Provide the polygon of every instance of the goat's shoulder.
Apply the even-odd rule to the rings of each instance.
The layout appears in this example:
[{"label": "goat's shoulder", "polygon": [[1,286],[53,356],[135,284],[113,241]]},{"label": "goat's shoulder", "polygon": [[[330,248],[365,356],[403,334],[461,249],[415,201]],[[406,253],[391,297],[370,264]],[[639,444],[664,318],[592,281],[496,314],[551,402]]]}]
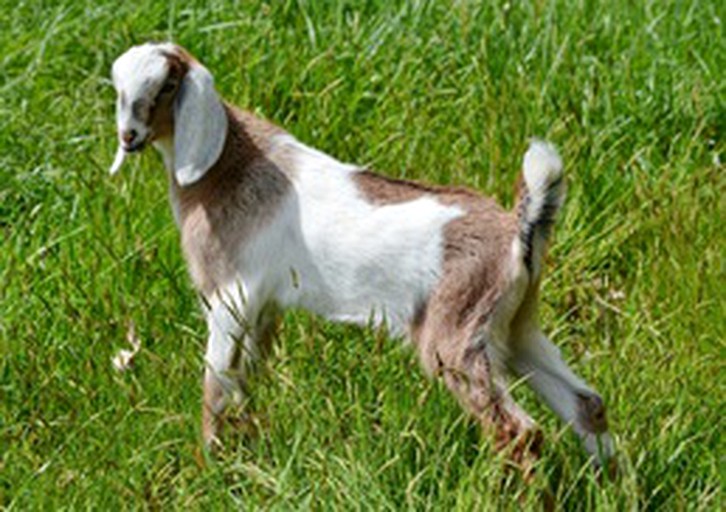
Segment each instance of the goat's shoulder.
[{"label": "goat's shoulder", "polygon": [[273,158],[275,137],[284,136],[286,132],[272,123],[230,105],[226,105],[229,127],[226,141],[219,159],[209,170],[203,179],[191,186],[185,187],[176,187],[182,209],[200,206],[208,211],[225,211],[238,210],[249,214],[261,209],[265,210],[279,201],[289,187],[289,182],[284,171]]},{"label": "goat's shoulder", "polygon": [[235,106],[227,105],[228,116],[237,129],[242,132],[243,136],[247,139],[247,143],[262,153],[267,153],[273,148],[275,139],[280,136],[288,135],[284,129],[272,122],[257,115],[250,111],[241,109]]}]

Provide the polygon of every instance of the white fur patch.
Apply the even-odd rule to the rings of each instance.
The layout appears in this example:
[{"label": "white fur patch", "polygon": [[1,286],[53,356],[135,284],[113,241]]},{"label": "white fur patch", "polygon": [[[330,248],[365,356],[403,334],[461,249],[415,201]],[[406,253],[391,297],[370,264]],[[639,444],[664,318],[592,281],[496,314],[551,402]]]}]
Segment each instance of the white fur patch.
[{"label": "white fur patch", "polygon": [[561,177],[562,173],[562,160],[554,147],[550,144],[546,142],[538,140],[533,140],[523,159],[523,170],[525,181],[529,190],[532,195],[539,195],[543,194],[551,183]]},{"label": "white fur patch", "polygon": [[253,301],[274,301],[284,307],[301,307],[331,319],[359,323],[386,323],[395,334],[404,333],[418,306],[426,299],[442,273],[443,249],[443,228],[447,223],[463,214],[460,208],[442,205],[432,197],[423,197],[409,202],[387,205],[374,205],[367,201],[356,188],[353,177],[360,169],[342,163],[287,136],[282,136],[275,142],[293,153],[291,175],[293,190],[273,221],[253,238],[246,241],[237,266]]}]

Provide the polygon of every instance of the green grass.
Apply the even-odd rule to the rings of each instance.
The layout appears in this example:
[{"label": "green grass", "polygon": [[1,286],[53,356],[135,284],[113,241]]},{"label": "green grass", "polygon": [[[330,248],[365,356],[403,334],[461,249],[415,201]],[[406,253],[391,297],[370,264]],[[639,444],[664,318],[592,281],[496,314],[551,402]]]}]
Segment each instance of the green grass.
[{"label": "green grass", "polygon": [[[0,13],[0,352],[0,506],[15,510],[152,508],[393,509],[476,510],[540,508],[547,493],[566,510],[715,510],[721,507],[724,472],[724,255],[725,9],[721,1],[660,2],[539,0],[535,2],[191,2],[3,1]],[[112,61],[131,45],[152,39],[178,41],[207,64],[225,98],[280,124],[306,142],[347,161],[363,162],[392,176],[472,186],[512,205],[512,191],[528,136],[550,138],[563,151],[570,193],[557,229],[543,288],[543,321],[573,367],[605,396],[621,462],[619,479],[599,486],[577,441],[527,390],[516,389],[516,397],[542,424],[548,442],[533,483],[526,485],[504,469],[502,460],[441,385],[423,377],[412,351],[369,330],[333,325],[297,312],[286,315],[275,352],[253,382],[257,435],[233,435],[220,458],[206,461],[199,451],[200,379],[206,330],[180,254],[159,156],[150,152],[129,161],[120,177],[106,175],[115,151],[114,94],[108,77]],[[110,364],[132,321],[144,345],[133,371],[118,375]]]}]

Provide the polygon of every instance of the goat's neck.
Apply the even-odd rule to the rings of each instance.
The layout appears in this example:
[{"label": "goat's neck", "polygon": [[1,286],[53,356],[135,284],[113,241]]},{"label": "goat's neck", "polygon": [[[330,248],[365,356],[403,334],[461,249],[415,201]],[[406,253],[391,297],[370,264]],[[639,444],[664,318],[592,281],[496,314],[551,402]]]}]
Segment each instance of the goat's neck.
[{"label": "goat's neck", "polygon": [[162,156],[165,167],[170,174],[173,170],[174,162],[174,145],[173,138],[170,136],[165,137],[154,140],[152,144],[155,148]]},{"label": "goat's neck", "polygon": [[178,227],[180,224],[180,218],[179,199],[174,185],[175,181],[173,174],[174,164],[174,142],[172,136],[167,136],[153,141],[152,144],[157,151],[161,154],[168,175],[169,183],[169,197],[173,215]]}]

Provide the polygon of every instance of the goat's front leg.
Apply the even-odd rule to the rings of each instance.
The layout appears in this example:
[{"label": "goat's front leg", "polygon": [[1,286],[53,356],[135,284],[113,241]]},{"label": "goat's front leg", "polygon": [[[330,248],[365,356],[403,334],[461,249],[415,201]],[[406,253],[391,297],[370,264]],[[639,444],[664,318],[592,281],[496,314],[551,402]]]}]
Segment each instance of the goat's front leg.
[{"label": "goat's front leg", "polygon": [[210,303],[207,319],[209,334],[205,359],[205,370],[203,386],[202,434],[207,448],[220,444],[219,438],[224,412],[231,401],[241,401],[245,391],[245,381],[250,364],[259,354],[259,341],[265,334],[268,321],[261,321],[261,316],[245,301],[233,296],[220,296],[213,299]]}]

